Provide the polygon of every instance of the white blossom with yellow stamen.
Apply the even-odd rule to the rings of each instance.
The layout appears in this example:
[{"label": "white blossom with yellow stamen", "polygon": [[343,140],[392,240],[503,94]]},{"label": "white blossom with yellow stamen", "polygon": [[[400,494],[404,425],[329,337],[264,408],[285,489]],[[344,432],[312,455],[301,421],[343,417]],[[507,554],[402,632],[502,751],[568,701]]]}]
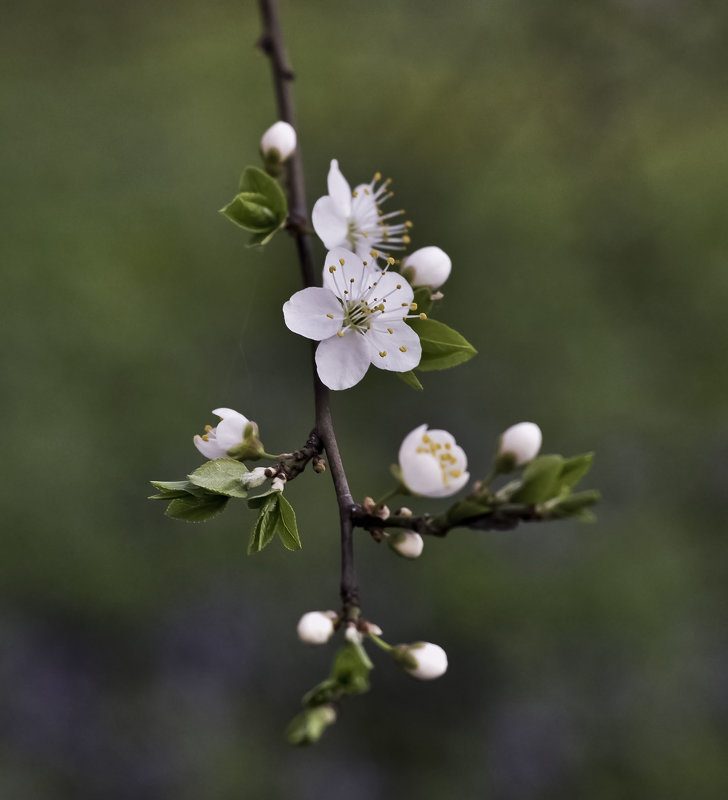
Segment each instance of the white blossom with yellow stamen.
[{"label": "white blossom with yellow stamen", "polygon": [[469,478],[466,453],[456,443],[454,437],[446,431],[437,429],[429,430],[424,423],[409,433],[402,442],[399,452],[399,463],[402,473],[402,479],[407,488],[414,494],[429,497],[445,497],[455,494],[466,484]]},{"label": "white blossom with yellow stamen", "polygon": [[328,194],[317,200],[312,211],[312,224],[317,234],[328,249],[343,247],[355,252],[361,259],[366,259],[371,250],[380,250],[386,255],[393,251],[402,251],[410,240],[408,233],[411,222],[394,222],[405,213],[401,210],[384,213],[379,206],[393,194],[389,189],[391,179],[381,182],[381,176],[378,172],[369,184],[359,184],[353,191],[339,168],[337,159],[332,159],[328,175]]},{"label": "white blossom with yellow stamen", "polygon": [[221,421],[217,426],[213,427],[209,425],[205,426],[205,435],[195,435],[193,441],[198,450],[207,458],[211,460],[227,456],[229,450],[243,443],[245,429],[249,422],[247,418],[235,410],[228,408],[216,408],[212,413],[220,417]]},{"label": "white blossom with yellow stamen", "polygon": [[364,261],[351,251],[337,247],[327,254],[323,274],[323,287],[309,287],[294,294],[283,306],[284,319],[289,330],[319,342],[315,358],[318,374],[322,382],[331,389],[340,390],[352,387],[362,379],[371,364],[382,369],[398,372],[407,372],[418,365],[421,357],[421,344],[418,336],[405,320],[409,318],[425,318],[425,314],[412,314],[416,309],[412,288],[402,276],[377,267],[375,251]]}]

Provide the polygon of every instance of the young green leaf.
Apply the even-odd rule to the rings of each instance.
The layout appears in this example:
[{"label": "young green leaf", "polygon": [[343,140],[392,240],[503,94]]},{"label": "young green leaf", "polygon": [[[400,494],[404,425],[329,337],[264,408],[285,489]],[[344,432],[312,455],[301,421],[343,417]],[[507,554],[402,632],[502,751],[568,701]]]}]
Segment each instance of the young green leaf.
[{"label": "young green leaf", "polygon": [[438,321],[430,319],[418,320],[410,321],[411,326],[419,336],[422,347],[422,357],[417,369],[424,371],[440,370],[455,366],[472,358],[477,352],[469,342],[460,334],[446,325]]},{"label": "young green leaf", "polygon": [[395,373],[401,380],[412,388],[418,391],[422,391],[423,387],[421,383],[413,371],[406,372],[399,372]]},{"label": "young green leaf", "polygon": [[224,510],[229,498],[223,495],[206,494],[200,497],[188,496],[172,500],[164,513],[171,518],[197,523],[205,521],[219,514]]},{"label": "young green leaf", "polygon": [[276,532],[284,546],[290,550],[298,550],[302,547],[298,532],[295,513],[289,502],[281,492],[278,503],[279,513],[279,520],[276,528]]},{"label": "young green leaf", "polygon": [[278,181],[259,168],[250,166],[242,172],[239,184],[239,193],[253,193],[261,195],[265,198],[266,206],[273,212],[279,224],[287,218],[288,211],[286,197]]},{"label": "young green leaf", "polygon": [[584,521],[593,521],[594,517],[592,513],[588,511],[588,507],[597,503],[600,498],[600,493],[595,490],[588,490],[571,494],[559,502],[551,511],[551,516],[555,518],[562,518],[574,516]]},{"label": "young green leaf", "polygon": [[267,546],[275,535],[277,527],[280,523],[279,500],[281,492],[273,492],[267,496],[262,505],[251,535],[248,547],[248,555],[261,551]]},{"label": "young green leaf", "polygon": [[149,481],[153,486],[159,490],[158,494],[151,495],[148,499],[155,499],[170,500],[191,495],[200,496],[204,495],[204,491],[187,480],[182,481],[171,481],[167,482],[161,481]]},{"label": "young green leaf", "polygon": [[332,678],[337,681],[343,693],[348,694],[360,694],[369,690],[369,673],[373,667],[372,663],[361,644],[349,643],[338,651],[332,669]]},{"label": "young green leaf", "polygon": [[511,501],[517,503],[533,504],[544,502],[557,495],[560,487],[559,481],[564,461],[560,455],[542,455],[532,460],[524,469],[521,487],[511,495]]},{"label": "young green leaf", "polygon": [[595,453],[591,452],[564,459],[559,481],[560,485],[572,488],[582,480],[585,475],[589,472]]},{"label": "young green leaf", "polygon": [[212,492],[232,497],[243,498],[247,497],[247,491],[241,482],[242,476],[248,472],[247,466],[234,459],[223,457],[205,463],[188,476],[190,482],[197,486]]},{"label": "young green leaf", "polygon": [[267,205],[267,198],[261,194],[249,192],[239,194],[228,204],[222,210],[223,215],[243,229],[256,234],[267,234],[278,228],[280,223],[275,212]]}]

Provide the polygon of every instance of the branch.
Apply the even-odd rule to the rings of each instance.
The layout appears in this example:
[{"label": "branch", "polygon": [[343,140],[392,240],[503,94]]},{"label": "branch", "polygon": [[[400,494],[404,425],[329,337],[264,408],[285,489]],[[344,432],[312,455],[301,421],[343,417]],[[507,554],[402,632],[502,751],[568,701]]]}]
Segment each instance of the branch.
[{"label": "branch", "polygon": [[[352,512],[355,507],[348,484],[338,446],[331,417],[329,392],[319,379],[314,362],[313,371],[316,422],[315,431],[323,443],[332,476],[339,508],[341,536],[341,574],[340,589],[344,619],[354,619],[358,616],[359,596],[358,582],[354,565]],[[286,54],[279,18],[276,0],[258,0],[263,28],[259,46],[270,59],[279,117],[296,128],[295,111],[291,86],[294,76]],[[299,140],[298,146],[286,163],[287,191],[290,211],[287,227],[296,244],[304,287],[315,286],[316,282],[310,243],[306,232],[308,220],[303,165]]]},{"label": "branch", "polygon": [[504,506],[471,518],[453,523],[449,521],[446,514],[436,517],[428,515],[420,516],[391,515],[385,520],[368,512],[361,506],[357,505],[352,513],[354,526],[366,529],[382,530],[388,528],[406,529],[424,535],[429,535],[442,538],[455,528],[466,528],[476,530],[513,530],[522,522],[543,521],[550,519],[549,515],[538,512],[534,505],[520,505]]}]

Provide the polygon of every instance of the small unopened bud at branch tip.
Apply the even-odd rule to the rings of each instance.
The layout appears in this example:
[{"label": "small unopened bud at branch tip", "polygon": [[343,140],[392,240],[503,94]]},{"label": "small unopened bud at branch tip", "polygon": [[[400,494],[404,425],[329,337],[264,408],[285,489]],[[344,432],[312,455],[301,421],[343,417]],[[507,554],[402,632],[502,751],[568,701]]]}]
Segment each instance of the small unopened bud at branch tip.
[{"label": "small unopened bud at branch tip", "polygon": [[284,121],[278,121],[265,131],[261,139],[260,147],[264,157],[275,161],[282,162],[289,158],[296,148],[297,140],[295,129],[288,123]]}]

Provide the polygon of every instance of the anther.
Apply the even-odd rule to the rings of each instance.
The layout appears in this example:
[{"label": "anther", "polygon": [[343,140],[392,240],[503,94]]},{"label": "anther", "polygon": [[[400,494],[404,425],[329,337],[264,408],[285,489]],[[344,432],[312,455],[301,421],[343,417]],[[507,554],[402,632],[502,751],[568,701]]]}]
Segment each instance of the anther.
[{"label": "anther", "polygon": [[407,350],[406,346],[403,345],[399,347],[399,350],[403,353],[407,351]]},{"label": "anther", "polygon": [[427,319],[427,315],[424,313],[420,313],[419,315],[419,319],[421,320],[425,320]]},{"label": "anther", "polygon": [[403,287],[402,286],[401,284],[397,284],[396,289],[399,290]]},{"label": "anther", "polygon": [[393,334],[393,329],[389,328],[387,328],[387,330],[389,334]]},{"label": "anther", "polygon": [[408,236],[403,236],[402,239],[403,243],[408,244],[411,242],[411,238]]},{"label": "anther", "polygon": [[374,181],[378,181],[381,180],[382,176],[380,172],[376,172],[374,176]]},{"label": "anther", "polygon": [[379,257],[379,255],[378,251],[373,249],[373,250],[370,251],[370,255],[375,259]]},{"label": "anther", "polygon": [[405,308],[409,306],[409,305],[410,304],[402,302],[404,303],[401,303],[401,307],[403,307]]},{"label": "anther", "polygon": [[410,310],[415,311],[416,311],[418,307],[417,303],[414,302],[410,304]]},{"label": "anther", "polygon": [[380,351],[379,353],[380,357],[385,357],[387,354],[387,352],[385,351]]},{"label": "anther", "polygon": [[337,336],[341,338],[345,337],[343,336],[345,335],[343,330],[339,330],[338,332],[337,330]]},{"label": "anther", "polygon": [[328,313],[325,315],[330,319],[334,319],[334,316],[332,314]]},{"label": "anther", "polygon": [[336,266],[332,265],[329,267],[329,271],[332,275],[336,270]]},{"label": "anther", "polygon": [[343,266],[345,265],[345,260],[342,258],[340,258],[339,261],[340,265]]},{"label": "anther", "polygon": [[205,425],[204,429],[208,434],[211,430],[212,432],[212,426],[208,424],[209,425]]},{"label": "anther", "polygon": [[387,260],[388,262],[388,264],[392,265],[395,263],[395,259],[394,258],[390,256]]}]

